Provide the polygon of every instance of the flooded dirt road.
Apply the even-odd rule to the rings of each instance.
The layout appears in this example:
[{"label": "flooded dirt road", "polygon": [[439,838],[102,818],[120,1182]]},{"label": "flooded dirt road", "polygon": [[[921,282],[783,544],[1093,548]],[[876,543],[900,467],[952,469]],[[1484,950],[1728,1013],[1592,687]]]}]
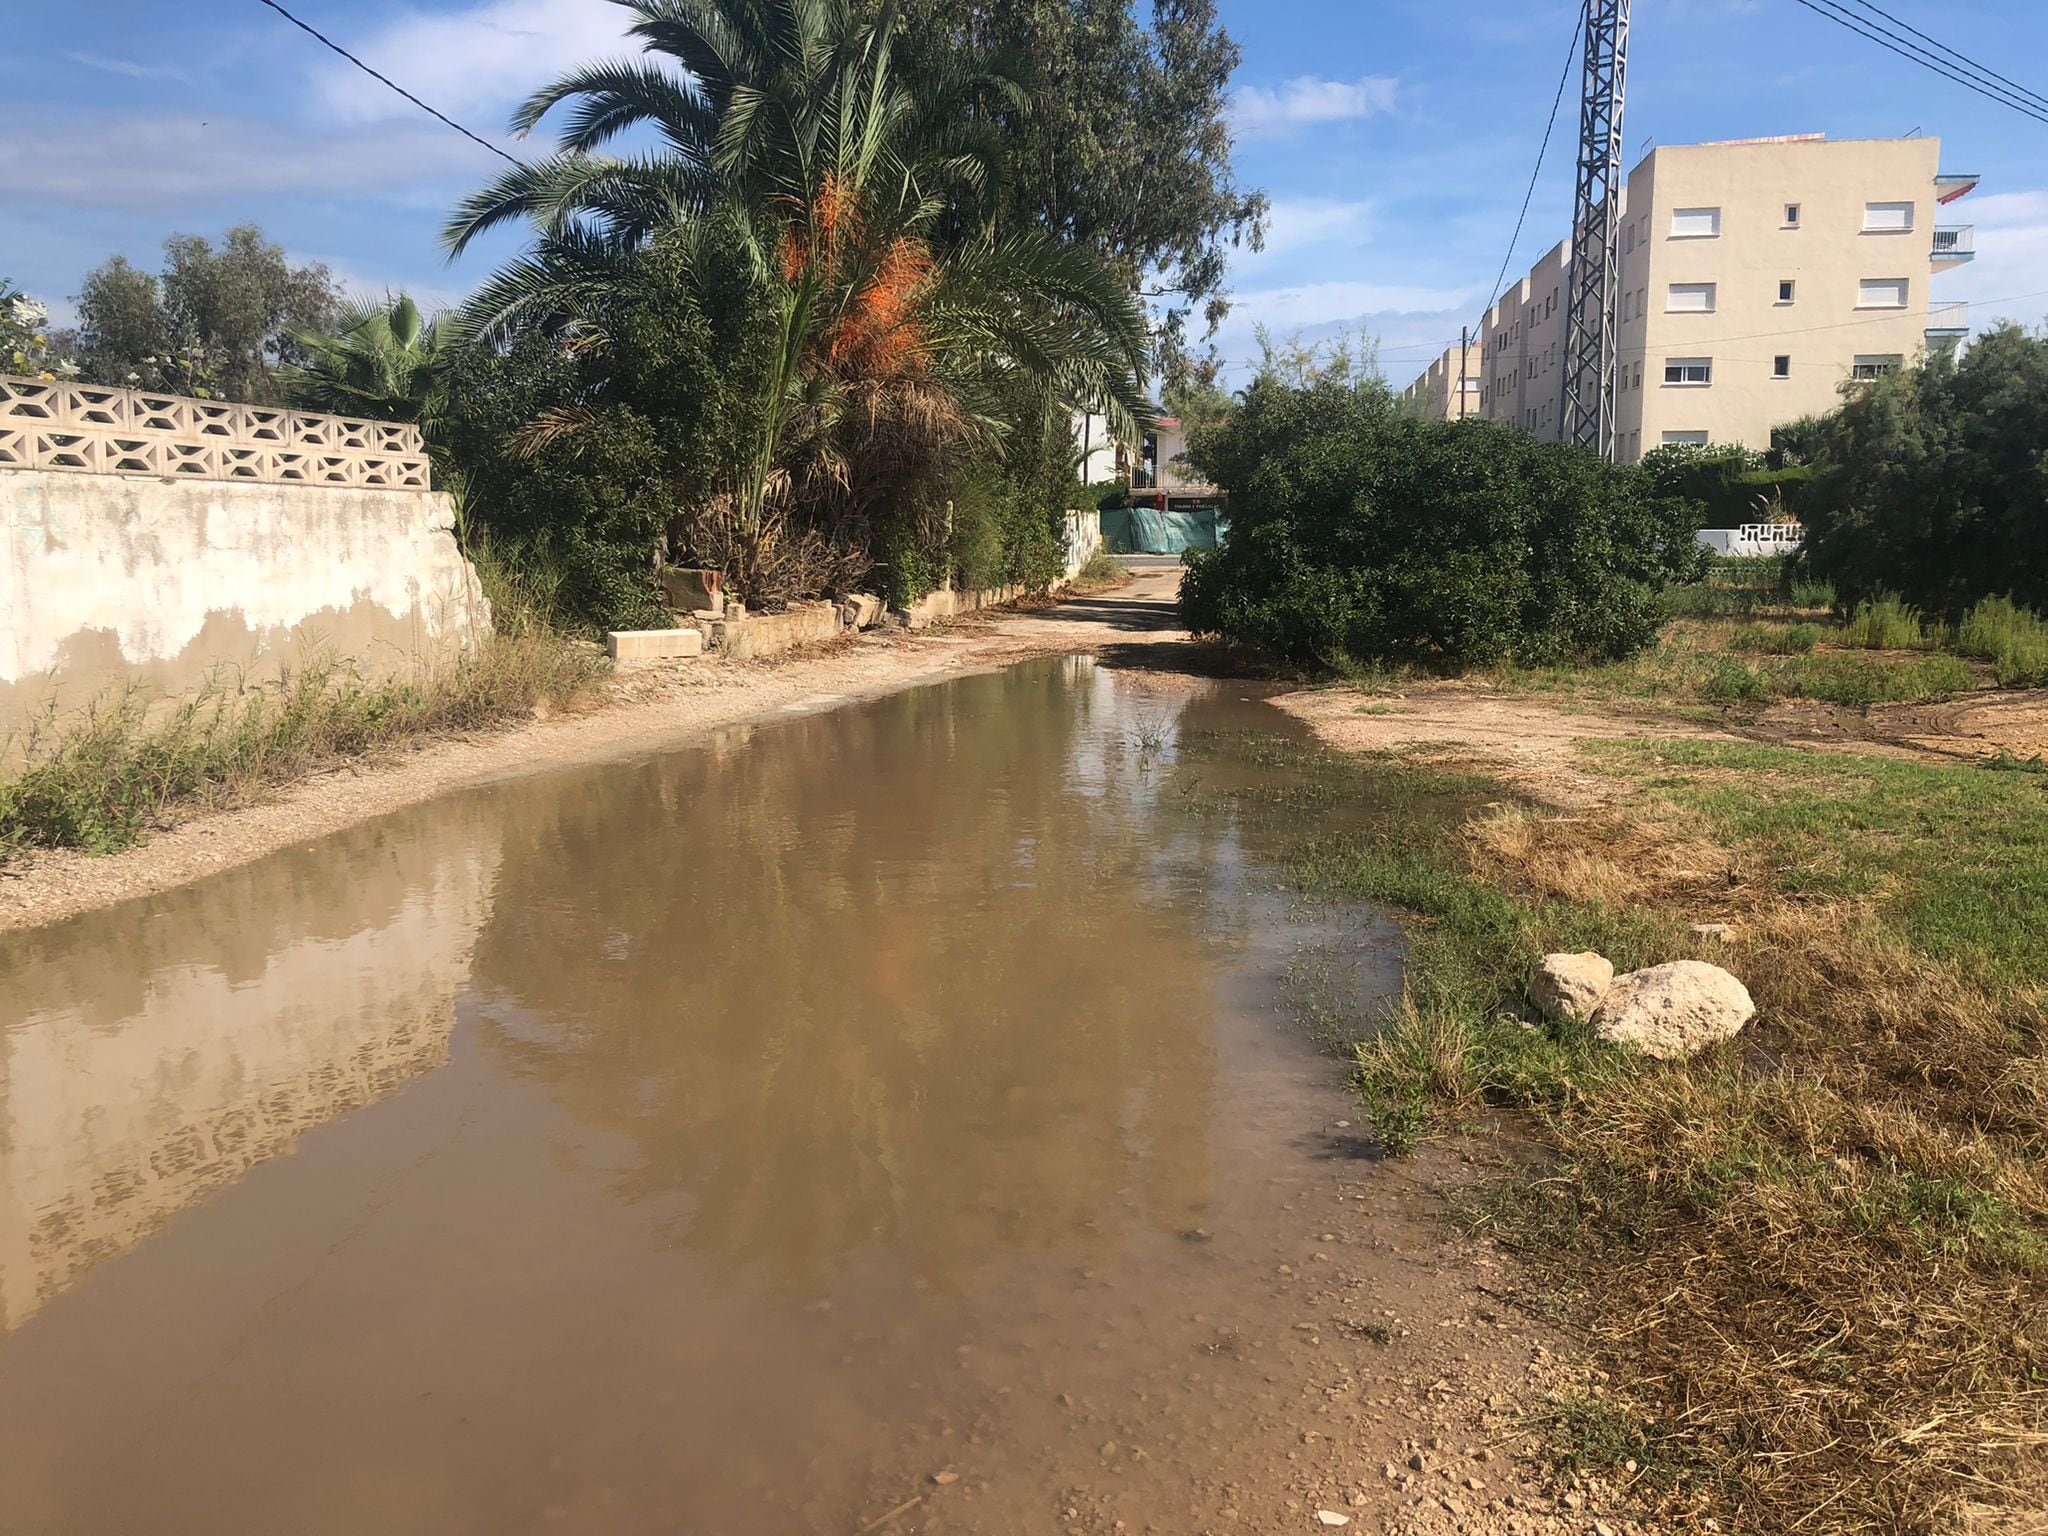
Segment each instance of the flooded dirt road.
[{"label": "flooded dirt road", "polygon": [[1296,1530],[1378,1498],[1443,1372],[1494,1323],[1445,1272],[1418,1176],[1371,1160],[1333,1062],[1291,1024],[1276,978],[1305,953],[1336,956],[1344,987],[1389,985],[1395,936],[1374,918],[1302,924],[1261,867],[1262,846],[1286,829],[1200,787],[1257,788],[1283,775],[1257,743],[1297,728],[1242,687],[1116,673],[1065,657],[722,735],[686,750],[464,791],[161,895],[0,940],[0,1531],[30,1533],[772,1533]]}]

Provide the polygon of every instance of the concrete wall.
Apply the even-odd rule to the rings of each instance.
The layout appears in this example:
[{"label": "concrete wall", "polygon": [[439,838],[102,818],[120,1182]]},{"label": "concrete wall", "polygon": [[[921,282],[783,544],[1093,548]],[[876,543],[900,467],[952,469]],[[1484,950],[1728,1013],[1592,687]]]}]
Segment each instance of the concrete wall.
[{"label": "concrete wall", "polygon": [[1066,578],[1071,580],[1102,545],[1101,513],[1096,509],[1070,510],[1064,514],[1064,561]]},{"label": "concrete wall", "polygon": [[489,618],[474,574],[453,540],[453,505],[445,492],[149,478],[91,473],[0,470],[0,741],[55,700],[61,709],[75,708],[110,689],[136,683],[163,697],[189,693],[220,669],[248,682],[267,682],[321,651],[352,661],[369,675],[386,676],[416,667],[488,632]]}]

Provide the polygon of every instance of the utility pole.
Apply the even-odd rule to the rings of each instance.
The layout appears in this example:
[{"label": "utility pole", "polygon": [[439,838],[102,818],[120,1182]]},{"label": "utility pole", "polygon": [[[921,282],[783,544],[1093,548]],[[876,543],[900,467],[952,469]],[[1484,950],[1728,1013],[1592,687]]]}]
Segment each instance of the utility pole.
[{"label": "utility pole", "polygon": [[1468,371],[1469,349],[1469,323],[1461,326],[1460,363],[1456,387],[1458,394],[1458,419],[1463,420],[1467,413],[1465,383]]},{"label": "utility pole", "polygon": [[1618,317],[1617,306],[1620,261],[1620,196],[1622,189],[1622,131],[1631,0],[1585,0],[1582,94],[1560,416],[1562,440],[1586,446],[1612,458]]}]

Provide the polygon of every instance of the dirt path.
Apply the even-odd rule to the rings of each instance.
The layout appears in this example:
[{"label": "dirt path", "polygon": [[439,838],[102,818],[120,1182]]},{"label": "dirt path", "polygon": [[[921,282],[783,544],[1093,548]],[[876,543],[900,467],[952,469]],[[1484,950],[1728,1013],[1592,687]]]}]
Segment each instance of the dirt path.
[{"label": "dirt path", "polygon": [[870,635],[763,663],[690,662],[623,670],[601,706],[500,732],[429,740],[410,750],[324,772],[247,806],[201,815],[154,834],[134,849],[101,858],[65,851],[36,855],[0,868],[0,932],[41,925],[185,884],[276,851],[468,785],[674,747],[720,728],[785,714],[809,712],[1035,656],[1185,643],[1173,610],[1178,571],[1144,571],[1119,589],[1037,610],[978,616],[937,633]]},{"label": "dirt path", "polygon": [[1540,799],[1567,809],[1582,809],[1612,796],[1615,782],[1578,766],[1575,749],[1583,741],[1648,736],[1735,740],[1734,734],[1664,717],[1592,710],[1567,713],[1549,702],[1516,697],[1457,682],[1431,682],[1397,695],[1371,694],[1349,686],[1310,690],[1280,696],[1275,703],[1310,726],[1327,746],[1350,752],[1400,752],[1443,764],[1481,766]]}]

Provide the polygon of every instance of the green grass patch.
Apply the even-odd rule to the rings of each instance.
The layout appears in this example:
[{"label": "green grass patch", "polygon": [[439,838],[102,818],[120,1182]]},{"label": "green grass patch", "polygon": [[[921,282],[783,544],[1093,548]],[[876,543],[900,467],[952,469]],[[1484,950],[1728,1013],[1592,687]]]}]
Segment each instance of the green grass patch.
[{"label": "green grass patch", "polygon": [[[1724,1528],[1783,1533],[1945,1532],[1987,1479],[2034,1495],[2048,1490],[2048,1463],[1999,1448],[2044,1425],[2041,1367],[2010,1341],[2048,1335],[2048,1015],[2048,792],[2040,775],[1720,742],[1624,740],[1588,745],[1588,766],[1621,781],[1615,803],[1561,817],[1484,781],[1415,772],[1388,758],[1317,774],[1316,834],[1292,846],[1284,873],[1310,899],[1394,908],[1408,931],[1404,992],[1365,1027],[1329,1031],[1354,1053],[1356,1091],[1378,1138],[1393,1153],[1506,1106],[1542,1148],[1460,1200],[1462,1217],[1528,1256],[1616,1375],[1615,1395],[1564,1396],[1542,1423],[1560,1469],[1622,1482],[1648,1506],[1716,1514]],[[1537,1021],[1525,998],[1531,966],[1546,951],[1599,949],[1622,970],[1693,954],[1728,965],[1752,988],[1761,1014],[1739,1042],[1683,1063],[1654,1063],[1602,1044],[1585,1024]],[[1692,937],[1691,920],[1732,914],[1738,937],[1724,944]],[[1659,885],[1653,867],[1665,852],[1689,873]]]},{"label": "green grass patch", "polygon": [[1989,773],[1973,765],[1930,764],[1738,743],[1673,740],[1589,742],[1588,752],[1611,771],[1653,785],[1660,796],[1703,817],[1717,840],[1742,850],[1748,861],[1788,895],[1873,898],[1889,927],[1928,958],[1988,968],[2015,981],[2048,979],[2048,793],[2034,773]]}]

